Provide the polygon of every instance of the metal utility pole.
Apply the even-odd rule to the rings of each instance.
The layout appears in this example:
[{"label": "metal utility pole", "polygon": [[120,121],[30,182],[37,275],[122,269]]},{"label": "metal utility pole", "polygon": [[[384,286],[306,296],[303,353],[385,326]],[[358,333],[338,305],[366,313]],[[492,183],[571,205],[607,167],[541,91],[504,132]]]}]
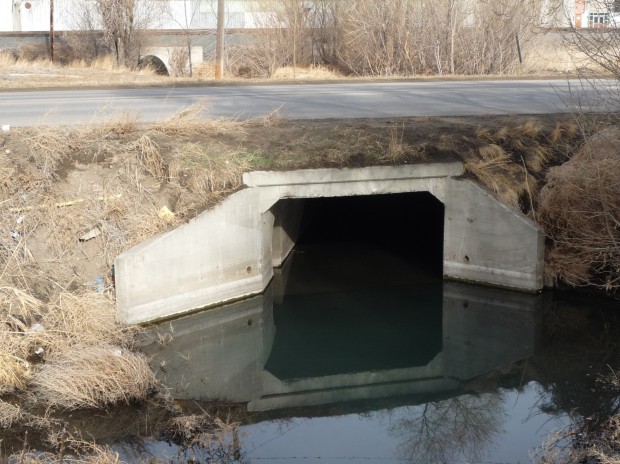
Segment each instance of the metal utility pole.
[{"label": "metal utility pole", "polygon": [[217,24],[216,47],[216,58],[215,79],[222,79],[223,75],[224,46],[224,41],[225,11],[225,0],[218,0],[217,17]]},{"label": "metal utility pole", "polygon": [[53,64],[54,60],[54,0],[50,0],[50,60]]}]

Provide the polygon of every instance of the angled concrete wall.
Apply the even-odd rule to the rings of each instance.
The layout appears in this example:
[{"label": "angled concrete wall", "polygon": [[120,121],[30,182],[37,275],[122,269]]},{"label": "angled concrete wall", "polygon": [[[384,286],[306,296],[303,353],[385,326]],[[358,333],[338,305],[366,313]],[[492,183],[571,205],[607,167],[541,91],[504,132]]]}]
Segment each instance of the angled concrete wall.
[{"label": "angled concrete wall", "polygon": [[232,195],[214,209],[206,212],[181,227],[150,239],[116,258],[115,265],[117,304],[120,318],[127,323],[146,322],[262,292],[272,277],[274,264],[280,264],[293,246],[298,230],[299,212],[286,211],[276,204],[280,199],[354,196],[429,191],[445,205],[444,234],[444,276],[453,278],[530,291],[542,289],[542,266],[544,238],[537,226],[519,212],[498,202],[493,196],[469,180],[454,178],[462,174],[462,163],[443,163],[411,166],[305,170],[289,172],[256,172],[243,175],[246,188]]}]

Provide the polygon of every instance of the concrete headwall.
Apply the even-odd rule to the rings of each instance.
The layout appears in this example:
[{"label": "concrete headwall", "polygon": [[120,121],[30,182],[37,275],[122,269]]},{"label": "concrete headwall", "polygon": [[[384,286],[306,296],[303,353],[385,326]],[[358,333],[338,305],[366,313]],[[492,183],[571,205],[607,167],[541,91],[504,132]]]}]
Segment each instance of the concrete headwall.
[{"label": "concrete headwall", "polygon": [[220,303],[263,292],[273,275],[273,266],[280,264],[293,246],[299,231],[300,208],[297,204],[290,210],[277,204],[280,199],[295,199],[416,192],[430,192],[445,205],[443,273],[446,277],[536,292],[542,288],[542,270],[544,238],[538,227],[516,210],[502,204],[493,196],[470,180],[455,178],[462,174],[462,163],[441,163],[410,166],[304,170],[288,172],[256,172],[243,175],[246,188],[232,195],[214,209],[206,212],[181,227],[150,239],[116,258],[115,265],[117,305],[121,319],[128,323],[138,323],[168,317],[201,307]]}]

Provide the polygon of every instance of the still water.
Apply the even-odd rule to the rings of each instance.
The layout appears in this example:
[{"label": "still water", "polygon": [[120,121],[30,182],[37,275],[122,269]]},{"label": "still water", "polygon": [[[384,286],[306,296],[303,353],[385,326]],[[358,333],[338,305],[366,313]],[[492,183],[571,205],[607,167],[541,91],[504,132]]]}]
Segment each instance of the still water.
[{"label": "still water", "polygon": [[[307,243],[296,248],[263,295],[168,322],[152,328],[144,348],[160,378],[180,404],[208,404],[213,401],[237,404],[244,412],[238,436],[238,460],[245,462],[306,463],[377,462],[455,463],[528,463],[536,460],[536,450],[553,432],[598,414],[611,414],[618,395],[599,391],[600,378],[620,366],[618,345],[619,326],[612,303],[574,295],[532,295],[442,281],[432,272],[422,269],[393,250],[352,243],[321,244]],[[151,442],[142,452],[174,458],[179,450],[165,443]]]}]

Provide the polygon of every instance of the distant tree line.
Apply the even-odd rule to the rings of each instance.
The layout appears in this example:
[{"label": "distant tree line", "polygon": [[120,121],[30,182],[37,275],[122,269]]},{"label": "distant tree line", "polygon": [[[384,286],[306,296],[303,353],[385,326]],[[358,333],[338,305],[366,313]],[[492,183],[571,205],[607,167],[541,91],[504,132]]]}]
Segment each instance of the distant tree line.
[{"label": "distant tree line", "polygon": [[235,59],[241,60],[251,73],[260,76],[271,75],[278,67],[326,64],[348,74],[362,76],[386,76],[432,74],[500,74],[513,70],[520,63],[520,47],[526,46],[541,23],[558,15],[562,5],[544,0],[435,0],[431,1],[419,0],[314,0],[310,1],[290,0],[258,0],[255,18],[259,27],[252,41],[235,50]]},{"label": "distant tree line", "polygon": [[[561,0],[381,0],[257,0],[246,3],[257,28],[248,31],[247,40],[229,46],[227,50],[228,63],[232,73],[258,77],[271,76],[278,68],[317,65],[326,65],[346,74],[361,76],[402,76],[437,74],[501,74],[516,70],[521,60],[521,50],[526,48],[540,24],[562,13]],[[82,38],[74,45],[84,57],[98,55],[102,50],[114,54],[119,65],[136,66],[149,28],[155,27],[161,19],[172,15],[169,2],[158,0],[95,0],[84,3],[75,14],[77,28],[83,31],[103,31],[103,36],[90,34],[90,41]],[[174,18],[181,29],[189,31],[189,26],[202,2],[211,6],[212,0],[177,0],[183,2],[184,18]],[[191,37],[187,33],[182,45],[190,53]]]}]

